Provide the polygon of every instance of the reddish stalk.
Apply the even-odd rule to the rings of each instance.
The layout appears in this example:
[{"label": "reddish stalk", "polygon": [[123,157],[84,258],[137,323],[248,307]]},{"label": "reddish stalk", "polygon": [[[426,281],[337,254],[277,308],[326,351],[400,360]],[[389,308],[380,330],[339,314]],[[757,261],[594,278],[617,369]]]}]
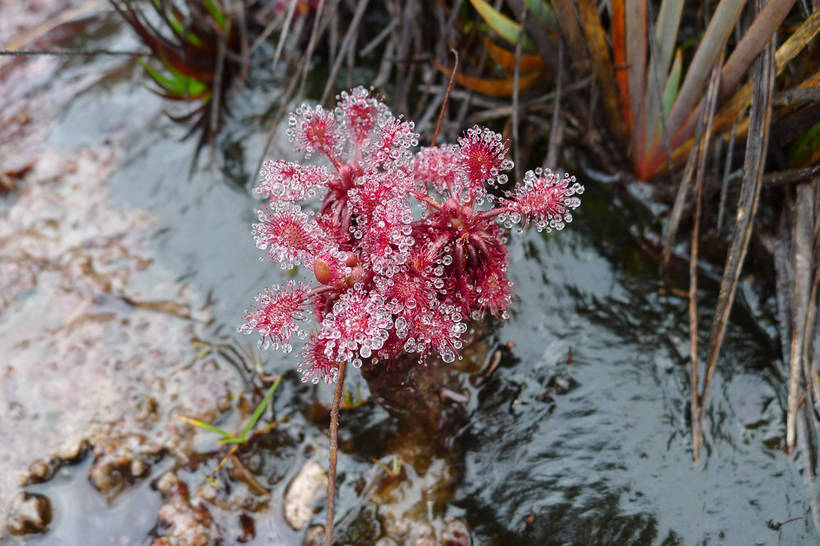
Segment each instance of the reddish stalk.
[{"label": "reddish stalk", "polygon": [[492,209],[480,212],[476,214],[476,218],[482,220],[490,220],[500,215],[505,210],[498,208],[500,209]]},{"label": "reddish stalk", "polygon": [[346,370],[346,362],[342,361],[339,364],[335,391],[331,413],[330,434],[330,455],[328,477],[328,484],[327,495],[328,499],[327,508],[327,520],[325,532],[325,546],[332,546],[335,511],[336,474],[338,447],[338,422]]},{"label": "reddish stalk", "polygon": [[435,132],[432,138],[431,147],[435,146],[436,140],[439,133],[450,95],[454,82],[455,76],[457,72],[459,59],[457,51],[451,48],[450,52],[454,54],[455,59],[453,68],[443,102]]}]

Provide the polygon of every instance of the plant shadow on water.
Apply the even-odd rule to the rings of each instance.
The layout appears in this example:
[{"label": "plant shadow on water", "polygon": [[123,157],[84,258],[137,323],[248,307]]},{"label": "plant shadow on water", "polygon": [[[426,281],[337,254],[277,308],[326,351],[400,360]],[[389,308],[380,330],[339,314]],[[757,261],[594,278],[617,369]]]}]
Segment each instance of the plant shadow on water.
[{"label": "plant shadow on water", "polygon": [[[612,184],[592,183],[571,230],[557,238],[530,231],[513,237],[510,273],[520,298],[510,322],[494,326],[478,365],[486,366],[496,349],[514,343],[485,382],[465,373],[461,383],[469,394],[469,422],[444,446],[429,446],[417,436],[408,435],[374,402],[343,411],[339,473],[339,542],[375,543],[380,536],[427,532],[456,538],[464,521],[475,544],[568,544],[811,543],[815,538],[808,519],[771,531],[765,523],[809,514],[802,477],[780,452],[784,399],[770,340],[741,316],[732,323],[715,384],[708,454],[701,467],[693,467],[688,436],[685,301],[662,293],[655,264],[629,234],[632,203],[618,194]],[[183,284],[209,302],[212,321],[197,332],[230,344],[245,305],[262,285],[276,281],[268,268],[261,268],[249,232],[254,203],[239,177],[253,170],[264,140],[235,119],[227,124],[228,144],[245,162],[227,184],[222,173],[199,171],[188,181],[184,176],[196,143],[177,141],[183,130],[158,117],[164,105],[121,72],[101,89],[94,85],[66,99],[45,144],[67,155],[111,136],[123,144],[100,205],[127,211],[152,211],[146,245],[154,265],[139,282]],[[220,473],[220,486],[210,489],[203,480],[223,455],[207,435],[194,434],[187,462],[176,465],[176,476],[207,505],[228,544],[242,537],[252,544],[301,543],[302,537],[284,522],[282,500],[286,487],[306,461],[325,461],[329,389],[301,384],[293,371],[287,374],[274,403],[277,416],[291,414],[290,420],[239,452],[241,462],[271,494],[259,496],[234,474]],[[149,470],[109,503],[86,481],[91,455],[72,466],[62,466],[51,480],[25,490],[50,497],[54,514],[49,534],[24,539],[30,544],[81,544],[92,533],[101,543],[150,543],[158,520],[163,474],[174,466],[172,456],[159,454]],[[267,373],[294,370],[296,359],[273,353],[265,354]],[[244,386],[226,358],[219,360],[231,394]],[[227,411],[219,426],[237,426],[243,421],[236,409]],[[395,477],[389,473],[392,455],[399,455]],[[247,100],[264,103],[264,92],[258,91]],[[191,332],[184,328],[169,331],[181,339]],[[121,313],[120,304],[107,303],[106,311]],[[25,297],[34,298],[48,287],[41,285]],[[362,380],[354,374],[351,383],[367,391]],[[255,520],[252,534],[246,533],[248,517]]]}]

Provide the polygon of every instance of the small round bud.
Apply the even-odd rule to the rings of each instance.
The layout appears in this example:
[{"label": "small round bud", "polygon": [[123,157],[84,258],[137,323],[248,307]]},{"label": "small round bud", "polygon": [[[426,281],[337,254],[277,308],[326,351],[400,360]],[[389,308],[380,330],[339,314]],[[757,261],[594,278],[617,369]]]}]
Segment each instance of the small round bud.
[{"label": "small round bud", "polygon": [[364,280],[365,275],[362,267],[357,265],[352,270],[346,280],[348,285],[352,287],[357,283],[365,281]]},{"label": "small round bud", "polygon": [[314,275],[319,282],[326,285],[332,284],[334,275],[330,265],[328,262],[321,258],[316,258],[314,261]]}]

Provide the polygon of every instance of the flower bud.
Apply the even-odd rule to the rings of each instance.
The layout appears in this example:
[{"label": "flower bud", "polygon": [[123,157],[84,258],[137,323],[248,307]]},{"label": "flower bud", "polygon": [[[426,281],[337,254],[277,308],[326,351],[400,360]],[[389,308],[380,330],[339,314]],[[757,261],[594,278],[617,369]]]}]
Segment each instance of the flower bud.
[{"label": "flower bud", "polygon": [[346,279],[348,286],[353,286],[359,282],[363,282],[365,276],[364,271],[362,267],[357,265],[352,270],[350,274]]},{"label": "flower bud", "polygon": [[318,256],[314,261],[314,275],[319,282],[326,285],[331,285],[334,277],[332,268],[328,262]]}]

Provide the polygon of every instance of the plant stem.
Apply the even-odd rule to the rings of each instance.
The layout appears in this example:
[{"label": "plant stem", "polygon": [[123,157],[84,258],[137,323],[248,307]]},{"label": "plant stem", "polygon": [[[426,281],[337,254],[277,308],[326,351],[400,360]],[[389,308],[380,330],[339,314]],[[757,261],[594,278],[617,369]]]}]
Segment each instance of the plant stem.
[{"label": "plant stem", "polygon": [[436,140],[439,133],[449,98],[451,92],[458,67],[459,59],[458,52],[454,49],[450,50],[454,57],[454,63],[447,89],[443,102],[435,132],[432,139],[431,147],[435,147]]},{"label": "plant stem", "polygon": [[328,499],[327,508],[327,520],[325,532],[325,546],[332,546],[333,540],[333,534],[335,503],[336,470],[337,464],[338,440],[338,421],[346,370],[346,362],[340,362],[339,365],[335,391],[331,413],[330,434],[330,454],[328,478],[328,486],[327,495]]},{"label": "plant stem", "polygon": [[[771,101],[774,84],[774,57],[772,41],[757,60],[753,74],[755,90],[750,113],[750,127],[744,162],[744,177],[738,201],[734,236],[727,257],[710,335],[706,373],[700,397],[700,419],[704,418],[710,389],[720,348],[722,344],[742,268],[748,248],[754,220],[760,199],[760,193],[769,141],[769,133],[772,111]],[[792,446],[794,438],[787,435],[787,447]]]},{"label": "plant stem", "polygon": [[690,278],[689,301],[690,327],[691,393],[691,403],[693,459],[695,463],[699,460],[699,451],[702,444],[702,426],[703,422],[700,418],[700,408],[701,402],[698,396],[698,321],[697,298],[697,273],[698,247],[703,191],[703,181],[712,130],[712,125],[719,88],[720,76],[720,68],[723,58],[722,52],[712,72],[708,88],[706,102],[707,106],[704,112],[706,116],[704,134],[697,147],[698,161],[695,191],[696,195],[694,218],[694,224],[691,235],[690,266],[689,272]]}]

